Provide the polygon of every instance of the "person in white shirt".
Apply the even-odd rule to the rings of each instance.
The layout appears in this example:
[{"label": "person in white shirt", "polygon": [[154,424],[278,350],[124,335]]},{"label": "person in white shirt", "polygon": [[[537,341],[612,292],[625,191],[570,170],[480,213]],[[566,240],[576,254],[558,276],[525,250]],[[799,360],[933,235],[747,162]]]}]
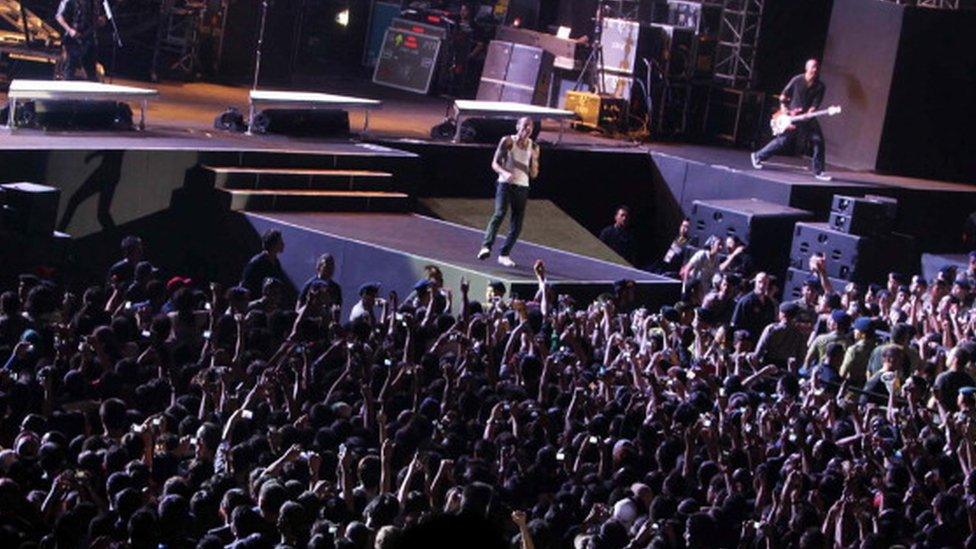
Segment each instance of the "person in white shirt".
[{"label": "person in white shirt", "polygon": [[375,307],[381,304],[382,300],[376,299],[380,288],[380,283],[367,283],[360,286],[359,291],[360,299],[353,307],[350,313],[349,321],[353,322],[361,318],[374,325],[376,321]]},{"label": "person in white shirt", "polygon": [[492,168],[498,175],[496,190],[494,213],[488,224],[481,249],[476,257],[481,260],[487,259],[491,254],[491,250],[499,227],[510,206],[512,211],[509,234],[497,260],[504,267],[515,267],[515,263],[510,256],[511,251],[515,244],[521,231],[529,192],[529,182],[538,176],[539,166],[539,147],[531,138],[534,123],[530,118],[524,117],[518,120],[515,135],[503,137],[500,141],[492,163]]}]

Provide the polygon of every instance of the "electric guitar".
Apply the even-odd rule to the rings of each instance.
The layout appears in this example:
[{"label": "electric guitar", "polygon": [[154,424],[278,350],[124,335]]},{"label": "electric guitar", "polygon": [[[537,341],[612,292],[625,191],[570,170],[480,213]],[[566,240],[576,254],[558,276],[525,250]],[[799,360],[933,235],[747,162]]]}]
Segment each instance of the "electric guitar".
[{"label": "electric guitar", "polygon": [[794,115],[785,110],[781,109],[774,114],[771,120],[770,125],[774,136],[778,136],[784,133],[795,129],[795,123],[804,121],[824,116],[834,116],[842,112],[841,106],[832,106],[828,108],[804,114]]}]

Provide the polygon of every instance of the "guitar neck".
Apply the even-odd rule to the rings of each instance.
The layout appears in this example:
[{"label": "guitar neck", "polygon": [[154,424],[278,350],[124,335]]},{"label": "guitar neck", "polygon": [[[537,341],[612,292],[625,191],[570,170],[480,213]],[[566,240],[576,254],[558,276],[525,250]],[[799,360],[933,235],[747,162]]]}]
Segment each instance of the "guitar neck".
[{"label": "guitar neck", "polygon": [[825,109],[801,115],[791,116],[791,120],[796,121],[803,121],[827,115],[829,114],[829,109]]}]

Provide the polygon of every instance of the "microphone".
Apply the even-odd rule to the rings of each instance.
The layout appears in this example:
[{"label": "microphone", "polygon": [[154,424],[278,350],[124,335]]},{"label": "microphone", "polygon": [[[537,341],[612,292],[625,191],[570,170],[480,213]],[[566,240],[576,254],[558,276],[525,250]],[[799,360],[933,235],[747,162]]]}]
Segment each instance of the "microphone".
[{"label": "microphone", "polygon": [[108,0],[103,0],[102,5],[107,17],[110,21],[114,19]]}]

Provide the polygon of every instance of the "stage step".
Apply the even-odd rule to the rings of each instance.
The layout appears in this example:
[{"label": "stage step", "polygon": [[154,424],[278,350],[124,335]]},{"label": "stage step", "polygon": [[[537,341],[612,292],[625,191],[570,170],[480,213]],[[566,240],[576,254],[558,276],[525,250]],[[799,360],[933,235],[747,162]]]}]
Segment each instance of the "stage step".
[{"label": "stage step", "polygon": [[282,189],[388,191],[395,191],[395,178],[391,172],[372,170],[297,168],[217,166],[205,165],[201,167],[211,176],[214,186],[226,189]]},{"label": "stage step", "polygon": [[301,211],[364,212],[406,212],[411,210],[413,203],[411,197],[405,193],[376,191],[289,190],[262,189],[255,190],[225,189],[231,196],[231,208],[235,210],[254,211]]}]

